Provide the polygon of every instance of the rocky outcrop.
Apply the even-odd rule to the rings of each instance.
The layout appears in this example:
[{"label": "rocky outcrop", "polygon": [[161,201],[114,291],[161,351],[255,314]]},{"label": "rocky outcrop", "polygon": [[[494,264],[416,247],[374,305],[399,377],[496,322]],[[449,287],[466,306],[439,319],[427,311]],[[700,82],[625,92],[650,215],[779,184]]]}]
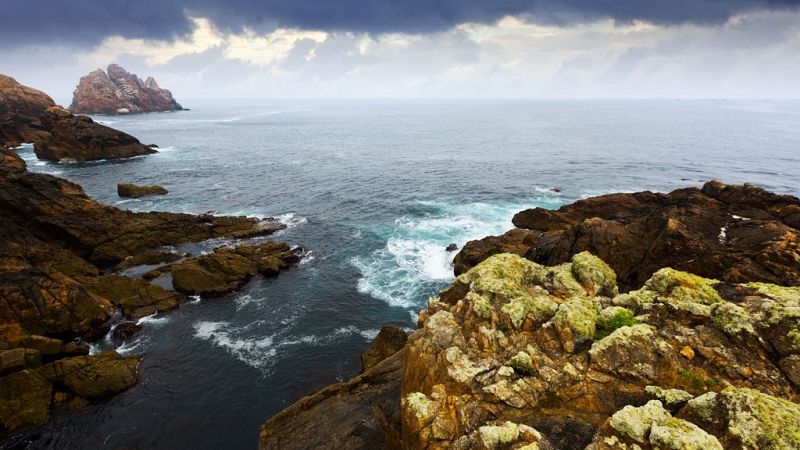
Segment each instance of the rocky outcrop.
[{"label": "rocky outcrop", "polygon": [[177,111],[184,109],[176,101],[169,90],[161,89],[153,78],[149,77],[144,81],[134,74],[128,72],[118,64],[112,64],[107,67],[107,72],[98,69],[81,78],[79,83],[74,92],[72,103],[69,108],[73,112],[79,114],[107,114],[111,115],[141,113],[146,112]]},{"label": "rocky outcrop", "polygon": [[[261,448],[325,448],[325,442],[291,441],[293,430],[307,430],[317,421],[327,421],[326,433],[362,437],[357,441],[342,441],[340,448],[573,449],[631,449],[800,448],[800,375],[800,287],[798,247],[798,199],[776,195],[750,185],[732,186],[710,181],[701,189],[686,189],[667,194],[620,194],[590,199],[554,211],[532,210],[514,219],[519,227],[503,235],[469,243],[456,258],[458,278],[430,302],[405,348],[396,354],[404,357],[400,405],[388,402],[372,409],[373,397],[346,388],[357,379],[331,386],[289,407],[262,427]],[[375,417],[402,417],[400,428],[390,424],[363,434],[353,424],[331,429],[328,406],[343,404],[367,423]],[[585,249],[608,255],[608,264]],[[699,271],[704,277],[664,265]],[[348,425],[359,418],[348,416]]]},{"label": "rocky outcrop", "polygon": [[[283,228],[283,224],[242,217],[223,217],[155,212],[136,213],[98,204],[87,196],[79,186],[50,175],[29,173],[23,161],[12,150],[0,149],[0,279],[0,432],[47,421],[52,409],[62,404],[75,408],[104,398],[129,387],[136,382],[137,358],[120,356],[114,353],[88,355],[88,345],[73,343],[97,340],[108,332],[119,311],[125,317],[132,319],[177,308],[185,296],[141,279],[106,272],[113,268],[148,262],[170,261],[185,255],[165,256],[162,247],[215,238],[241,238],[266,235]],[[257,260],[259,272],[287,268],[290,262],[283,260],[273,267],[272,261]],[[135,324],[121,324],[115,328],[117,339],[124,340],[137,330]],[[270,243],[260,247],[265,256],[276,256],[265,248],[287,250],[285,244]],[[217,267],[204,266],[204,275],[216,276]],[[224,250],[245,254],[258,253],[256,248],[245,250]]]},{"label": "rocky outcrop", "polygon": [[369,349],[361,353],[362,371],[368,370],[395,353],[401,350],[407,344],[408,334],[403,330],[395,326],[387,325],[382,327]]},{"label": "rocky outcrop", "polygon": [[39,158],[56,161],[84,161],[106,159],[125,158],[156,153],[154,149],[141,143],[130,135],[96,123],[89,117],[75,115],[57,105],[50,97],[40,91],[21,85],[12,78],[0,74],[0,147],[14,147],[24,143],[33,143],[35,152]]},{"label": "rocky outcrop", "polygon": [[165,195],[169,192],[161,186],[157,185],[147,186],[143,186],[127,183],[121,183],[117,185],[118,197],[129,198],[136,198],[153,195]]},{"label": "rocky outcrop", "polygon": [[521,255],[540,264],[555,265],[568,261],[575,254],[586,250],[596,254],[609,264],[618,274],[620,286],[625,289],[637,288],[657,270],[666,266],[729,282],[758,281],[788,285],[800,285],[800,200],[791,196],[774,194],[753,185],[726,185],[718,181],[705,183],[702,189],[690,188],[677,190],[667,194],[645,192],[629,194],[612,194],[582,200],[554,211],[536,208],[520,212],[512,219],[517,228],[501,236],[491,237],[468,243],[454,260],[456,273],[463,273],[492,254],[508,252]]},{"label": "rocky outcrop", "polygon": [[682,448],[796,448],[800,441],[800,387],[782,370],[782,361],[800,354],[800,316],[797,312],[800,288],[785,288],[762,283],[730,284],[667,268],[657,271],[639,290],[617,295],[616,275],[603,261],[588,253],[580,253],[564,264],[547,268],[513,254],[496,254],[459,277],[442,297],[432,299],[420,316],[420,329],[410,336],[401,387],[402,440],[404,448],[508,448],[536,443],[539,447],[572,448]]},{"label": "rocky outcrop", "polygon": [[259,274],[265,276],[276,276],[281,271],[299,262],[299,250],[293,251],[287,244],[269,241],[265,243],[254,245],[244,245],[233,247],[220,247],[211,253],[176,264],[169,266],[168,270],[172,275],[172,284],[177,291],[189,295],[215,296],[239,289],[250,279]]},{"label": "rocky outcrop", "polygon": [[329,386],[317,392],[304,397],[267,421],[261,427],[259,448],[263,450],[322,449],[361,449],[400,448],[400,379],[407,353],[403,349],[351,380]]}]

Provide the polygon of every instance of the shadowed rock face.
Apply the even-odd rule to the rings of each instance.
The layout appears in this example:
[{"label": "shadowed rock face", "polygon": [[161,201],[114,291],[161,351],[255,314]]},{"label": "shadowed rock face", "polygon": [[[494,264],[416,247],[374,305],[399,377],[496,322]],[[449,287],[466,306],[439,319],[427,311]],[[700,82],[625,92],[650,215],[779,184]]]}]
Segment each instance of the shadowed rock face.
[{"label": "shadowed rock face", "polygon": [[107,73],[100,68],[81,78],[79,83],[74,92],[72,103],[69,108],[72,112],[79,114],[107,114],[111,115],[183,110],[182,106],[176,102],[169,90],[161,89],[153,78],[149,77],[144,81],[134,74],[129,73],[119,65],[112,64],[107,67]]},{"label": "shadowed rock face", "polygon": [[542,264],[553,265],[565,262],[580,251],[590,251],[605,260],[618,274],[620,287],[624,289],[638,288],[657,270],[667,266],[730,282],[759,281],[789,285],[800,285],[800,200],[791,196],[774,194],[752,185],[727,185],[713,180],[700,189],[691,188],[677,190],[668,194],[646,192],[629,194],[612,194],[582,200],[554,211],[540,208],[529,209],[516,214],[513,221],[517,228],[501,236],[486,238],[468,243],[454,259],[456,274],[463,273],[492,254],[511,252]]},{"label": "shadowed rock face", "polygon": [[39,91],[20,84],[10,77],[0,74],[0,146],[14,147],[24,143],[33,143],[35,152],[39,158],[56,161],[68,160],[83,161],[106,159],[125,158],[156,153],[151,147],[142,144],[133,136],[96,123],[90,117],[74,115],[65,109],[55,104],[52,98]]},{"label": "shadowed rock face", "polygon": [[161,186],[156,185],[148,186],[141,186],[128,183],[121,183],[117,185],[117,190],[119,197],[132,198],[136,198],[153,195],[165,195],[169,192]]},{"label": "shadowed rock face", "polygon": [[[107,397],[135,385],[138,357],[123,357],[113,352],[89,356],[87,346],[71,343],[76,337],[90,342],[107,334],[115,310],[132,319],[176,308],[185,297],[182,293],[165,289],[141,279],[102,272],[140,262],[176,261],[186,255],[165,255],[161,247],[222,237],[243,238],[269,234],[286,226],[278,223],[242,217],[220,217],[156,212],[136,213],[99,204],[87,196],[79,186],[54,176],[28,173],[24,162],[12,150],[0,149],[0,260],[0,433],[23,426],[40,424],[48,420],[51,408],[63,404],[72,409]],[[220,267],[201,262],[231,253],[249,256],[257,272],[274,275],[298,260],[286,245],[268,242],[255,247],[229,248],[178,265],[198,264],[203,270],[201,276],[239,277],[237,282],[224,285],[230,290],[241,286],[252,273],[231,273],[229,269],[240,267],[220,259]],[[122,341],[137,329],[125,324],[116,335]]]}]

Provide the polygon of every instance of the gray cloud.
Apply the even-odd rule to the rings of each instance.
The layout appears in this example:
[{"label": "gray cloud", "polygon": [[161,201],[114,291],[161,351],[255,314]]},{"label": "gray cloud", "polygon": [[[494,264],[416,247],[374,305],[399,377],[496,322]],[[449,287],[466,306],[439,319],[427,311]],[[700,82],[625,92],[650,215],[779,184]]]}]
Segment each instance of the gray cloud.
[{"label": "gray cloud", "polygon": [[190,32],[192,25],[187,16],[208,17],[220,30],[238,31],[245,27],[266,32],[280,26],[329,31],[348,31],[373,33],[394,32],[424,33],[445,30],[464,22],[491,23],[507,15],[522,16],[533,22],[565,25],[605,18],[626,22],[639,19],[659,24],[678,24],[687,23],[710,24],[723,22],[736,13],[764,9],[798,8],[800,0],[678,0],[662,1],[640,0],[622,1],[614,0],[306,0],[92,0],[5,0],[3,6],[3,25],[0,29],[0,45],[8,47],[39,43],[59,42],[90,46],[113,34],[131,38],[171,39]]}]

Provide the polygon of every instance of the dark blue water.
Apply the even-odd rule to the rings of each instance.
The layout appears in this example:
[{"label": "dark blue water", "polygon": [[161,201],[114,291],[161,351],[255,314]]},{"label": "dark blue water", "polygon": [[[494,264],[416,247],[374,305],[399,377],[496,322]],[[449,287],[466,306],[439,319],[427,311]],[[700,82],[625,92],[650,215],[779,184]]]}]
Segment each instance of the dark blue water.
[{"label": "dark blue water", "polygon": [[[271,280],[256,279],[242,291],[222,298],[198,300],[170,313],[144,320],[143,333],[118,351],[143,355],[140,385],[104,404],[58,418],[49,426],[16,434],[8,443],[55,448],[116,448],[203,449],[256,447],[259,424],[305,393],[358,373],[360,354],[383,323],[413,328],[417,310],[453,277],[447,245],[509,230],[513,213],[531,206],[556,207],[586,196],[616,191],[669,190],[717,178],[730,182],[753,182],[780,193],[800,194],[800,102],[752,101],[676,101],[361,101],[186,101],[192,111],[96,119],[162,147],[160,154],[123,161],[68,165],[37,162],[29,147],[20,150],[31,170],[57,174],[80,184],[100,202],[138,211],[155,210],[274,216],[290,225],[277,238],[305,248],[309,254],[299,266]],[[161,184],[171,192],[167,196],[121,201],[116,195],[116,183]]]}]

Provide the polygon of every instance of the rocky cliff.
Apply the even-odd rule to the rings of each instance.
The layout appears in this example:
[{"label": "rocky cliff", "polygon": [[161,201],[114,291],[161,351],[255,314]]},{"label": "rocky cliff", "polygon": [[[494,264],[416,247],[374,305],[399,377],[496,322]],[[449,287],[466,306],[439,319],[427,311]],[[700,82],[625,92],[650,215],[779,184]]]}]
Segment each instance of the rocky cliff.
[{"label": "rocky cliff", "polygon": [[39,158],[56,161],[70,160],[77,161],[123,158],[157,153],[154,149],[141,143],[132,136],[97,123],[87,116],[78,116],[57,105],[49,96],[38,90],[22,85],[12,78],[4,75],[0,75],[0,147],[15,147],[22,143],[33,143],[35,152]]},{"label": "rocky cliff", "polygon": [[[49,175],[28,173],[24,162],[11,150],[0,148],[0,277],[0,432],[48,421],[52,411],[64,408],[73,409],[124,390],[136,383],[139,357],[124,357],[112,352],[89,355],[86,343],[98,339],[115,327],[115,337],[123,340],[137,328],[128,321],[178,307],[188,293],[218,294],[240,287],[248,279],[258,274],[273,276],[298,261],[298,256],[284,243],[235,241],[265,235],[285,227],[279,223],[242,217],[223,217],[156,212],[136,213],[101,205],[85,195],[80,186]],[[162,264],[174,263],[159,270],[173,273],[173,291],[147,281],[114,273],[118,269],[144,264]],[[171,253],[161,247],[205,240],[212,238],[228,238],[239,247],[224,246],[209,254],[197,257]]]},{"label": "rocky cliff", "polygon": [[176,101],[169,90],[161,89],[153,78],[149,77],[144,81],[134,74],[129,73],[119,65],[112,64],[107,67],[107,72],[98,69],[81,78],[73,94],[73,100],[69,108],[72,112],[80,114],[107,114],[111,115],[149,112],[176,111],[184,109]]},{"label": "rocky cliff", "polygon": [[[554,211],[519,214],[514,223],[531,227],[468,245],[461,257],[461,274],[420,313],[419,326],[402,349],[349,382],[334,385],[306,397],[263,424],[260,448],[324,448],[324,442],[304,441],[292,432],[320,422],[319,432],[334,437],[340,448],[485,449],[713,449],[800,448],[800,286],[800,258],[797,239],[797,198],[775,195],[752,186],[728,186],[712,181],[701,190],[690,189],[668,194],[622,194],[591,199]],[[328,411],[349,411],[346,422],[328,420]],[[555,262],[544,265],[527,258],[551,254]],[[586,251],[586,246],[610,257],[611,264]],[[692,268],[706,277],[669,267]],[[784,287],[761,281],[779,281]]]}]

